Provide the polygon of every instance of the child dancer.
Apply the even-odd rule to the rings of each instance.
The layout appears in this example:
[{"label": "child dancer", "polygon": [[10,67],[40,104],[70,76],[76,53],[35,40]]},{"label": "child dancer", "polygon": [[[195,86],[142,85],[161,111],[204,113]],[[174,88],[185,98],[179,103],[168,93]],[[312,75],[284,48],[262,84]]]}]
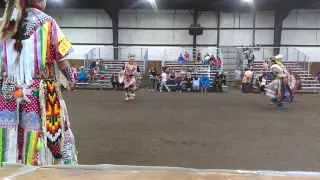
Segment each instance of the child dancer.
[{"label": "child dancer", "polygon": [[139,67],[135,62],[135,57],[134,55],[130,55],[129,58],[129,62],[126,62],[124,67],[123,68],[125,75],[125,80],[124,85],[125,83],[126,95],[125,93],[126,98],[125,99],[126,101],[131,99],[132,100],[133,100],[135,96],[136,84],[136,77],[139,76],[140,71]]}]

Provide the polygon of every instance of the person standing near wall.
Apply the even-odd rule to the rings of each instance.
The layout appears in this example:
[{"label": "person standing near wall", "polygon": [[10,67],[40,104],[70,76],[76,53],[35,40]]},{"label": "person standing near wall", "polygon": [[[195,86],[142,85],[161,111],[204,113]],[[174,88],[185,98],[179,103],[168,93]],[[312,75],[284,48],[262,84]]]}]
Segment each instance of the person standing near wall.
[{"label": "person standing near wall", "polygon": [[154,92],[155,90],[155,79],[157,74],[156,73],[155,67],[152,67],[149,71],[149,93],[151,91],[151,87]]},{"label": "person standing near wall", "polygon": [[236,69],[234,73],[235,77],[235,86],[237,90],[240,90],[241,84],[241,72],[238,68],[237,71]]}]

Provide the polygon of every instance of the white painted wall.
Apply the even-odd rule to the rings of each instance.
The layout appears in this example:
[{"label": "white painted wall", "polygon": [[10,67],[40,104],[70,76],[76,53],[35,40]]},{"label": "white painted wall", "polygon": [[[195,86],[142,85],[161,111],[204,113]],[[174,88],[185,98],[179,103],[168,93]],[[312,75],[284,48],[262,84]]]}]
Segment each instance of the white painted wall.
[{"label": "white painted wall", "polygon": [[[121,10],[119,16],[119,27],[134,28],[188,28],[192,24],[193,20],[192,16],[189,11],[185,10],[161,10],[157,13],[150,10]],[[186,44],[192,44],[192,36],[190,36],[188,30],[145,30],[119,29],[119,43],[122,44]]]},{"label": "white painted wall", "polygon": [[187,28],[193,23],[193,19],[192,16],[189,11],[185,10],[160,10],[159,12],[155,12],[152,10],[145,9],[143,10],[121,10],[119,14],[119,27],[123,27],[144,28]]},{"label": "white painted wall", "polygon": [[[71,43],[76,44],[107,44],[113,42],[112,31],[111,29],[102,29],[112,27],[112,22],[110,18],[107,13],[103,10],[93,9],[49,9],[45,11],[57,21],[63,32],[67,37]],[[68,58],[73,59],[83,59],[85,54],[93,48],[98,46],[96,45],[73,45],[74,51]],[[103,56],[108,57],[108,54]]]},{"label": "white painted wall", "polygon": [[[298,46],[296,48],[303,52],[308,56],[309,56],[311,61],[320,61],[320,47],[298,47],[301,45],[320,45],[320,30],[296,30],[288,29],[282,31],[282,35],[281,44],[288,45],[293,45]],[[314,9],[312,10],[293,10],[286,18],[283,23],[283,28],[320,28],[320,9]]]},{"label": "white painted wall", "polygon": [[[252,44],[252,38],[253,32],[251,28],[253,28],[253,13],[221,13],[221,17],[220,24],[221,22],[220,43],[223,46],[233,46],[248,45]],[[256,28],[274,28],[274,12],[257,12],[256,17]],[[255,33],[255,43],[262,45],[268,45],[273,44],[273,40],[274,32],[273,30],[261,30],[257,29]],[[248,28],[248,30],[238,29],[231,30],[226,28]]]},{"label": "white painted wall", "polygon": [[156,45],[163,44],[192,44],[192,36],[189,35],[189,31],[187,30],[140,30],[124,29],[120,29],[119,32],[119,43],[122,44],[152,44]]},{"label": "white painted wall", "polygon": [[320,62],[320,56],[319,51],[320,53],[320,47],[294,47],[297,49],[302,52],[306,55],[307,55],[311,62]]}]

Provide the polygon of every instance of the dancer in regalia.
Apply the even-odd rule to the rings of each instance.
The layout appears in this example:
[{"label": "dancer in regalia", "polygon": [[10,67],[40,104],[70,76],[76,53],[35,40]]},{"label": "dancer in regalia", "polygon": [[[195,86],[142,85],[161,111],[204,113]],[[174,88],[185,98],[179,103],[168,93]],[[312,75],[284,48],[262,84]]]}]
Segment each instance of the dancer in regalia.
[{"label": "dancer in regalia", "polygon": [[0,57],[0,69],[6,76],[1,85],[0,100],[0,165],[4,162],[17,163],[34,166],[39,166],[55,164],[77,164],[77,159],[73,135],[71,131],[66,106],[61,94],[60,86],[62,85],[70,90],[74,85],[75,79],[68,61],[63,59],[73,51],[70,43],[62,32],[54,19],[43,12],[46,5],[46,0],[6,0],[5,12],[1,22],[0,31],[0,37],[2,41],[0,45],[1,56]]},{"label": "dancer in regalia", "polygon": [[138,64],[135,63],[135,57],[134,55],[130,55],[129,58],[129,62],[126,62],[123,68],[125,76],[124,86],[126,90],[125,96],[126,96],[125,100],[133,100],[135,97],[135,90],[137,89],[136,85],[136,81],[140,73],[140,70]]},{"label": "dancer in regalia", "polygon": [[296,77],[286,69],[284,65],[281,61],[282,55],[280,54],[278,55],[270,58],[271,63],[270,70],[272,71],[274,78],[272,82],[265,87],[266,95],[271,98],[272,103],[269,104],[271,105],[275,105],[279,108],[283,108],[283,102],[286,101],[293,102],[294,98],[292,93],[296,90],[299,85],[299,81],[297,81]]}]

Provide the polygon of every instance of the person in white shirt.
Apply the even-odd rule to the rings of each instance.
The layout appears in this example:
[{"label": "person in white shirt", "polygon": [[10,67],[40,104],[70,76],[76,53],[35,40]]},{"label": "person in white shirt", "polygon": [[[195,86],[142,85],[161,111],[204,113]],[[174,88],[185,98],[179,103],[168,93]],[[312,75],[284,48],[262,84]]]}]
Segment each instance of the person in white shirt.
[{"label": "person in white shirt", "polygon": [[124,87],[124,71],[120,71],[119,75],[118,76],[118,89],[121,88],[123,89]]},{"label": "person in white shirt", "polygon": [[165,88],[169,93],[170,91],[170,90],[167,85],[167,83],[168,75],[163,71],[161,75],[161,82],[160,87],[160,91],[161,93],[163,88]]},{"label": "person in white shirt", "polygon": [[200,89],[200,80],[196,75],[193,79],[192,83],[193,85],[193,90],[195,91],[199,91]]}]

